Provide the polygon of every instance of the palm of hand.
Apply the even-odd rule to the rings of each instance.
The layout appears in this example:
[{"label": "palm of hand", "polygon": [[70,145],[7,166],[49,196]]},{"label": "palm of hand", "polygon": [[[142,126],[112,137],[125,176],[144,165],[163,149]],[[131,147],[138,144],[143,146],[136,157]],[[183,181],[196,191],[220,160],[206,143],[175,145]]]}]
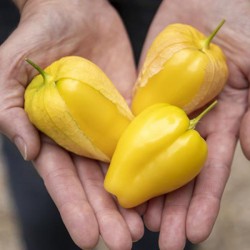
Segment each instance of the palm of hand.
[{"label": "palm of hand", "polygon": [[[120,71],[115,73],[120,65],[120,61],[116,54],[119,53],[131,64],[130,75],[132,75],[129,80],[133,82],[135,72],[132,55],[131,48],[122,23],[116,12],[106,1],[95,1],[83,3],[81,1],[63,2],[58,6],[57,1],[44,1],[38,5],[32,1],[28,1],[22,12],[20,24],[17,32],[14,32],[11,40],[18,39],[18,47],[22,49],[18,58],[12,58],[13,61],[22,60],[24,56],[28,56],[41,63],[42,67],[63,56],[70,55],[76,55],[83,56],[100,66],[111,79],[116,83],[121,80],[117,75],[121,75]],[[17,52],[15,51],[15,57],[17,57]],[[128,82],[127,78],[124,82]],[[43,46],[41,49],[41,43]]]}]

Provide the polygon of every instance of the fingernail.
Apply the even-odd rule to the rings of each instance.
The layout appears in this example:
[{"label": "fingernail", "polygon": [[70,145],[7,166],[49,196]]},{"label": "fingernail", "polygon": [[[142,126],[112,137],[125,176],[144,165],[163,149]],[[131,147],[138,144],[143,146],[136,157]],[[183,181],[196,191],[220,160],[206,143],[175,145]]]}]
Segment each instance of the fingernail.
[{"label": "fingernail", "polygon": [[23,139],[24,138],[22,138],[19,136],[18,136],[14,138],[14,142],[22,156],[24,160],[27,160],[27,148],[26,144]]}]

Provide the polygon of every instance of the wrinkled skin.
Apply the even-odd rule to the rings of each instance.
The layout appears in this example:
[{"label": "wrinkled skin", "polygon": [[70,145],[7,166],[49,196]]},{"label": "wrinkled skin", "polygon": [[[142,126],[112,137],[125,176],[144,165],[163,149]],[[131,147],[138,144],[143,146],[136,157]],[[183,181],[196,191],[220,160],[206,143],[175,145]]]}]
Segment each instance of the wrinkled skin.
[{"label": "wrinkled skin", "polygon": [[250,46],[250,29],[249,25],[250,7],[249,1],[223,0],[219,1],[177,0],[173,1],[165,0],[157,12],[148,34],[141,57],[142,62],[148,47],[159,31],[170,22],[182,22],[191,24],[207,34],[224,18],[228,20],[214,40],[222,46],[227,56],[230,70],[230,77],[226,87],[219,97],[219,105],[200,122],[199,130],[207,140],[209,148],[209,158],[203,170],[195,181],[182,188],[163,197],[159,197],[149,201],[146,208],[126,210],[118,207],[110,195],[103,190],[103,168],[93,161],[71,155],[51,142],[48,138],[39,135],[37,131],[29,122],[23,108],[23,94],[28,82],[37,73],[23,61],[27,56],[42,67],[63,56],[73,54],[86,57],[94,62],[102,68],[129,102],[131,90],[136,77],[136,72],[129,42],[120,20],[116,13],[105,0],[63,0],[29,0],[21,6],[21,22],[17,29],[0,48],[0,130],[16,144],[26,160],[33,160],[35,167],[43,179],[47,189],[58,208],[65,224],[73,240],[82,248],[91,248],[98,242],[99,232],[110,249],[131,249],[132,241],[140,238],[143,233],[143,225],[138,211],[143,214],[144,221],[148,228],[154,231],[160,230],[160,249],[182,250],[187,238],[195,243],[200,242],[208,237],[218,214],[221,197],[230,172],[230,168],[237,139],[239,135],[245,156],[250,160],[250,133],[248,124],[250,123],[249,102],[250,58],[248,50]]},{"label": "wrinkled skin", "polygon": [[195,0],[183,1],[179,0],[169,1],[163,1],[152,23],[146,40],[144,46],[141,59],[141,66],[146,51],[153,39],[159,31],[169,23],[180,22],[191,24],[199,29],[208,36],[221,20],[225,18],[226,22],[213,41],[222,47],[227,57],[230,74],[229,79],[225,88],[218,98],[219,102],[215,109],[208,114],[199,124],[198,129],[207,140],[209,151],[208,159],[202,171],[195,181],[180,189],[168,195],[150,201],[148,208],[144,216],[145,224],[152,230],[160,231],[160,237],[159,242],[161,249],[181,250],[184,246],[186,238],[195,243],[201,242],[209,236],[219,211],[221,197],[228,178],[230,174],[230,169],[235,148],[238,137],[246,157],[250,160],[250,112],[249,108],[250,56],[249,50],[250,44],[250,2],[246,0],[237,1],[231,0],[214,1],[214,0],[201,1]]}]

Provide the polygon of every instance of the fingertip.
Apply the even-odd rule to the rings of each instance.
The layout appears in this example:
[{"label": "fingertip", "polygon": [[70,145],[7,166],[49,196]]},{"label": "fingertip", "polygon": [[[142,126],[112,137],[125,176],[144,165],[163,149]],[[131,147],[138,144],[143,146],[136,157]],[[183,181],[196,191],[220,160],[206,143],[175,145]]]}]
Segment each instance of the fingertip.
[{"label": "fingertip", "polygon": [[186,245],[185,241],[170,240],[167,238],[160,237],[159,240],[159,246],[161,250],[177,250],[184,249],[185,247],[185,243]]},{"label": "fingertip", "polygon": [[138,241],[143,237],[144,233],[144,226],[142,220],[141,220],[138,219],[131,223],[128,223],[128,226],[131,234],[132,240],[133,242],[137,242]]},{"label": "fingertip", "polygon": [[165,250],[177,250],[184,249],[186,241],[185,222],[186,217],[183,208],[179,207],[169,207],[163,212],[165,213],[162,220],[161,229],[160,227],[159,243],[160,249]]},{"label": "fingertip", "polygon": [[242,151],[247,159],[250,160],[250,130],[249,126],[250,120],[250,111],[248,111],[243,118],[241,123],[239,136],[240,140],[240,144],[241,144]]},{"label": "fingertip", "polygon": [[127,224],[126,223],[119,212],[114,210],[112,211],[103,211],[101,212],[103,213],[98,216],[97,217],[100,228],[100,233],[108,249],[117,250],[123,250],[131,249],[132,247],[132,237]]},{"label": "fingertip", "polygon": [[15,108],[7,112],[2,112],[0,116],[0,128],[1,132],[7,136],[16,146],[25,160],[29,161],[34,160],[37,156],[40,150],[40,139],[39,134],[37,130],[30,122],[26,114],[23,109],[19,108]]},{"label": "fingertip", "polygon": [[160,229],[159,244],[161,249],[173,250],[177,250],[184,249],[186,242],[186,222],[188,210],[193,191],[193,182],[190,182],[185,186],[170,193],[166,197],[162,215],[162,220]]},{"label": "fingertip", "polygon": [[210,235],[219,212],[219,204],[217,200],[211,198],[208,202],[200,200],[193,200],[190,206],[189,213],[188,211],[186,230],[187,237],[191,243],[197,244],[206,240],[209,236]]},{"label": "fingertip", "polygon": [[19,136],[21,135],[15,135],[13,139],[12,140],[14,144],[15,144],[22,156],[24,160],[29,161],[34,160],[37,156],[39,152],[40,148],[40,142],[39,137],[38,135],[33,137],[32,135],[29,136],[30,138]]},{"label": "fingertip", "polygon": [[138,241],[143,237],[144,233],[144,225],[142,221],[141,221],[138,223],[134,224],[133,230],[131,230],[132,238],[133,242],[137,242]]},{"label": "fingertip", "polygon": [[141,239],[144,233],[144,225],[141,217],[136,210],[132,209],[128,209],[120,208],[120,211],[122,215],[128,226],[130,233],[131,233],[132,241],[135,242]]},{"label": "fingertip", "polygon": [[91,208],[88,204],[82,204],[82,206],[71,204],[69,204],[60,209],[60,211],[62,215],[63,220],[68,230],[71,237],[77,246],[82,249],[93,249],[97,244],[99,240],[99,227],[93,212]]},{"label": "fingertip", "polygon": [[29,161],[33,160],[38,156],[40,149],[40,137],[38,131],[29,123],[25,124],[24,123],[24,127],[19,127],[16,132],[16,133],[12,139],[12,140],[20,152],[23,157],[24,160]]},{"label": "fingertip", "polygon": [[162,213],[164,205],[164,196],[160,196],[150,200],[148,203],[147,209],[143,217],[145,225],[150,231],[154,232],[158,232],[160,229],[162,217]]},{"label": "fingertip", "polygon": [[27,146],[24,140],[21,136],[17,135],[13,138],[14,145],[15,144],[22,156],[24,160],[28,160],[27,150]]}]

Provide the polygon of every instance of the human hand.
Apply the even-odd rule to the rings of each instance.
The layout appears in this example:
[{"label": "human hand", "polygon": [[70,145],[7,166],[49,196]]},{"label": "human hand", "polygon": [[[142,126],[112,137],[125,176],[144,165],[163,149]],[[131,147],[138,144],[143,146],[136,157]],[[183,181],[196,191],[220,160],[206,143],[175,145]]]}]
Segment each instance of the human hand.
[{"label": "human hand", "polygon": [[249,109],[250,55],[249,51],[250,41],[250,8],[249,1],[245,0],[241,1],[227,0],[217,1],[210,0],[206,1],[190,0],[186,1],[177,0],[173,1],[165,0],[162,3],[151,25],[144,47],[141,58],[141,65],[147,50],[155,36],[166,26],[170,23],[180,22],[189,24],[197,28],[208,36],[222,19],[226,19],[226,22],[213,41],[221,46],[227,57],[230,74],[227,84],[223,91],[218,97],[218,105],[200,122],[198,129],[207,142],[209,152],[208,159],[202,171],[196,179],[184,187],[163,197],[159,197],[150,201],[144,216],[144,221],[148,228],[154,231],[160,230],[160,240],[159,238],[160,249],[171,249],[176,250],[183,249],[187,238],[194,243],[198,243],[204,240],[209,236],[219,211],[220,203],[224,188],[230,174],[230,168],[232,161],[236,143],[239,135],[241,144],[246,157],[250,160],[250,113]]},{"label": "human hand", "polygon": [[139,214],[134,210],[126,210],[118,207],[110,195],[103,190],[103,168],[99,166],[97,162],[74,156],[57,146],[45,136],[40,136],[36,129],[31,125],[23,108],[23,97],[26,86],[36,72],[24,62],[24,58],[28,57],[41,66],[44,67],[63,56],[70,55],[82,56],[92,61],[102,68],[124,96],[129,101],[131,89],[135,76],[135,69],[130,45],[122,23],[113,9],[106,0],[81,1],[63,0],[28,0],[24,5],[24,1],[18,1],[21,12],[21,18],[19,26],[0,48],[0,67],[1,71],[0,80],[0,131],[5,134],[15,143],[26,160],[32,160],[37,170],[43,179],[47,189],[58,208],[64,222],[72,238],[80,248],[92,248],[97,242],[100,234],[110,249],[131,249],[132,240],[138,240],[143,234],[143,225]]}]

